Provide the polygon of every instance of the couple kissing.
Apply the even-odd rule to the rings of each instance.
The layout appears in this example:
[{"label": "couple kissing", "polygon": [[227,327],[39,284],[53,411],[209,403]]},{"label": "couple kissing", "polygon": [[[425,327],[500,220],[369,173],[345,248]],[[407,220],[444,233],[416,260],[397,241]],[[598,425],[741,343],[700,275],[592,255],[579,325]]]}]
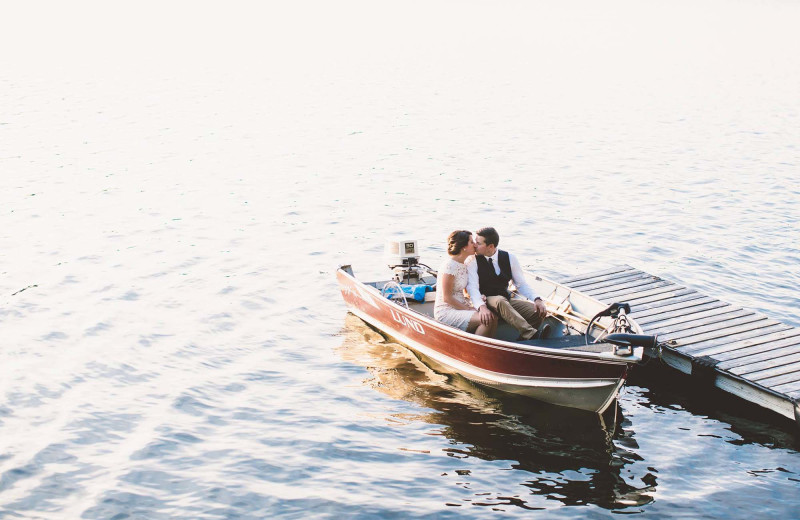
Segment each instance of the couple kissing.
[{"label": "couple kissing", "polygon": [[[495,337],[499,316],[519,332],[519,340],[533,339],[546,316],[546,308],[544,303],[528,284],[517,257],[506,251],[498,249],[499,235],[493,227],[486,227],[477,231],[474,242],[470,231],[458,230],[449,234],[447,245],[448,258],[439,268],[434,316],[438,321],[465,331],[488,337]],[[508,288],[511,281],[519,293],[527,299],[512,298]]]}]

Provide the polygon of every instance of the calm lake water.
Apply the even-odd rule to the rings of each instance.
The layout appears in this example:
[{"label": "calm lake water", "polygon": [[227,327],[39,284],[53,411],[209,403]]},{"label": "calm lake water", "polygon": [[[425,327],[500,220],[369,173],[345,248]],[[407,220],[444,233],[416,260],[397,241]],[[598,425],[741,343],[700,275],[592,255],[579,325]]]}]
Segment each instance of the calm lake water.
[{"label": "calm lake water", "polygon": [[422,241],[424,263],[438,265],[450,230],[493,225],[527,268],[555,278],[627,264],[800,327],[798,204],[800,160],[800,4],[783,0],[548,2],[518,1],[222,3],[201,2],[71,3],[18,5],[5,10],[0,71],[0,518],[50,519],[421,518],[602,517],[617,515],[695,518],[797,517],[800,507],[800,446],[796,426],[647,367],[638,370],[622,394],[615,424],[601,424],[597,417],[486,391],[466,381],[442,376],[347,313],[333,276],[339,263],[350,263],[362,278],[384,277],[383,239],[400,233]]}]

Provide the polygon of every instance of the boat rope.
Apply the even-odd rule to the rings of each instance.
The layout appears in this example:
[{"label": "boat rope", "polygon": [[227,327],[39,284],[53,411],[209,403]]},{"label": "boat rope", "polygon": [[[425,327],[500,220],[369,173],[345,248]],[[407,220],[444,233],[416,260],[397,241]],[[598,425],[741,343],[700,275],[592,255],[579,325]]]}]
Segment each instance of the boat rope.
[{"label": "boat rope", "polygon": [[[662,348],[665,343],[656,341],[656,345],[651,351],[654,355],[649,356],[645,355],[640,362],[637,363],[638,366],[646,366],[654,359],[658,359],[658,363],[664,363],[662,356]],[[648,349],[646,349],[645,352],[646,354]]]},{"label": "boat rope", "polygon": [[[402,296],[403,305],[407,310],[409,307],[408,302],[406,296],[399,283],[395,281],[388,281],[384,286],[381,291],[381,297],[387,297],[400,305],[399,299],[397,297],[398,294],[401,298]],[[397,291],[388,292],[388,297],[387,294],[387,288],[394,289]]]}]

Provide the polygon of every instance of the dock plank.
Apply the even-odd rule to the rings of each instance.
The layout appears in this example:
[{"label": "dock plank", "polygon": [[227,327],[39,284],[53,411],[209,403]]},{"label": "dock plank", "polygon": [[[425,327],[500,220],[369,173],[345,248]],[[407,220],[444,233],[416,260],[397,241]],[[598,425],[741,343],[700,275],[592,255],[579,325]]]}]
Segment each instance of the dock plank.
[{"label": "dock plank", "polygon": [[[772,368],[774,368],[800,361],[800,345],[796,344],[779,349],[772,350],[760,356],[749,356],[743,359],[748,359],[748,362],[741,362],[737,365],[732,367],[725,363],[719,363],[717,366],[732,373],[744,376]],[[740,359],[735,360],[739,363]]]},{"label": "dock plank", "polygon": [[734,313],[729,313],[692,320],[661,326],[657,324],[647,330],[654,334],[658,334],[660,338],[666,341],[685,337],[688,335],[699,335],[703,333],[709,332],[746,324],[759,319],[752,311],[741,310]]},{"label": "dock plank", "polygon": [[788,389],[785,393],[791,398],[796,400],[800,403],[800,385],[798,385],[796,389]]},{"label": "dock plank", "polygon": [[757,382],[763,386],[770,388],[784,385],[789,384],[796,382],[800,382],[800,371],[793,371],[772,377],[759,380]]},{"label": "dock plank", "polygon": [[631,304],[633,309],[633,302],[654,301],[657,299],[668,297],[679,291],[673,286],[663,286],[655,288],[649,289],[645,287],[637,291],[623,291],[594,297],[599,300],[612,303],[615,302],[626,302]]},{"label": "dock plank", "polygon": [[793,372],[800,371],[800,352],[793,357],[793,360],[764,369],[745,372],[739,375],[746,375],[747,379],[758,382],[770,378]]},{"label": "dock plank", "polygon": [[759,362],[750,364],[746,364],[726,370],[732,373],[749,379],[753,379],[762,372],[766,372],[770,370],[777,369],[788,365],[792,365],[800,362],[800,350],[796,350],[780,360],[772,359],[763,360]]},{"label": "dock plank", "polygon": [[665,340],[683,337],[713,330],[720,330],[728,325],[729,326],[741,325],[756,320],[757,315],[751,311],[740,309],[740,310],[693,320],[661,326],[657,326],[652,329],[652,334],[657,334]]},{"label": "dock plank", "polygon": [[655,282],[641,283],[637,285],[632,285],[621,287],[610,288],[601,292],[596,292],[586,293],[595,298],[601,300],[616,299],[631,299],[635,297],[641,297],[652,294],[658,294],[674,290],[677,286],[668,282],[661,281]]},{"label": "dock plank", "polygon": [[683,346],[696,342],[725,337],[756,330],[762,329],[777,322],[772,322],[766,317],[753,313],[752,315],[746,316],[737,320],[731,325],[721,327],[715,324],[696,327],[692,327],[674,332],[663,334],[659,337],[665,341],[683,339],[689,338],[687,341],[679,341],[678,343]]},{"label": "dock plank", "polygon": [[762,337],[781,332],[791,330],[791,327],[778,323],[751,333],[739,335],[738,337],[728,338],[724,340],[714,339],[698,341],[691,344],[686,344],[682,352],[695,356],[710,356],[715,357],[720,354],[741,348],[739,342],[745,340],[761,340]]},{"label": "dock plank", "polygon": [[[626,298],[626,302],[630,304],[633,310],[634,306],[638,307],[641,305],[664,300],[678,298],[686,296],[687,297],[698,297],[702,295],[693,290],[685,288],[681,288],[676,290],[668,290],[667,292],[659,293],[649,296],[630,298]],[[610,303],[614,303],[613,301],[601,298],[600,301]]]},{"label": "dock plank", "polygon": [[769,339],[757,344],[730,351],[724,354],[719,354],[715,357],[718,359],[720,368],[731,370],[738,367],[754,363],[770,360],[794,353],[796,351],[800,350],[800,336],[797,335],[800,331],[792,330],[795,335],[787,337],[785,335],[776,334],[774,339]]},{"label": "dock plank", "polygon": [[725,302],[712,300],[706,303],[694,304],[689,301],[679,305],[677,307],[663,310],[660,312],[653,312],[648,314],[637,312],[633,315],[637,322],[644,327],[649,327],[653,324],[689,315],[695,315],[733,306]]},{"label": "dock plank", "polygon": [[668,284],[673,284],[671,282],[649,276],[639,276],[635,277],[612,281],[616,283],[609,283],[599,284],[591,288],[581,290],[588,294],[602,294],[606,292],[612,292],[645,285],[657,283]]},{"label": "dock plank", "polygon": [[623,272],[596,279],[585,280],[571,285],[571,287],[582,292],[585,292],[603,287],[617,285],[641,279],[647,279],[652,278],[652,276],[639,271],[630,271],[628,272]]},{"label": "dock plank", "polygon": [[[703,295],[695,291],[687,290],[688,291],[678,295],[663,294],[660,298],[655,298],[650,301],[640,301],[636,302],[635,307],[632,303],[632,311],[639,315],[648,315],[654,312],[656,313],[675,308],[680,305],[686,304],[690,305],[706,303],[714,300]],[[700,303],[696,303],[699,299]]]},{"label": "dock plank", "polygon": [[645,285],[656,283],[670,284],[671,282],[665,281],[647,276],[635,276],[637,277],[614,280],[600,284],[593,285],[589,287],[578,289],[582,292],[592,295],[599,295],[608,292],[612,292]]},{"label": "dock plank", "polygon": [[639,271],[628,265],[622,265],[609,268],[580,275],[564,278],[559,283],[566,285],[573,286],[574,284],[583,280],[592,279],[598,279],[604,276],[625,271]]},{"label": "dock plank", "polygon": [[791,397],[797,398],[800,397],[800,381],[795,381],[789,383],[783,384],[772,388],[772,390],[778,392],[782,393],[787,394]]},{"label": "dock plank", "polygon": [[652,321],[646,321],[643,325],[640,320],[636,319],[637,323],[653,330],[657,330],[705,319],[716,319],[716,321],[721,321],[730,318],[739,313],[748,313],[753,312],[729,305],[703,310],[685,310],[682,312],[674,312],[664,316],[656,316]]}]

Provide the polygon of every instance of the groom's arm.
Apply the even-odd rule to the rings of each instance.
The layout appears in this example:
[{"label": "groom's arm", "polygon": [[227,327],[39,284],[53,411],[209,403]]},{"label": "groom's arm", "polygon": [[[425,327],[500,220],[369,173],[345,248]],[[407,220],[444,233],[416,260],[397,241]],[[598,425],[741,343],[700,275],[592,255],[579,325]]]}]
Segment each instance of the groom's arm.
[{"label": "groom's arm", "polygon": [[512,272],[512,278],[518,292],[524,296],[534,304],[537,314],[540,319],[544,319],[547,314],[547,310],[543,300],[540,296],[538,296],[528,284],[523,271],[518,261],[514,255],[509,254],[510,261]]},{"label": "groom's arm", "polygon": [[537,298],[541,299],[528,284],[524,273],[517,258],[512,254],[509,253],[509,258],[513,282],[517,289],[517,291],[528,299],[532,301],[536,300]]}]

